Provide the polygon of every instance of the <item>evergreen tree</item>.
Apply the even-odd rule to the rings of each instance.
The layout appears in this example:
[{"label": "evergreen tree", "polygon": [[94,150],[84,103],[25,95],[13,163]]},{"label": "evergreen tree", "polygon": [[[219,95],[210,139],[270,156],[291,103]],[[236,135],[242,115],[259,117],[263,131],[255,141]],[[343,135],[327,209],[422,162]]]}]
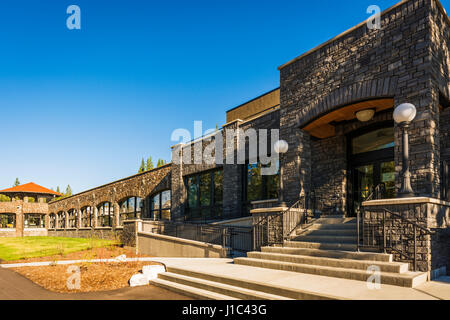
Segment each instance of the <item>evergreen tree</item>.
[{"label": "evergreen tree", "polygon": [[72,190],[69,184],[66,189],[66,191],[65,196],[68,197],[72,196]]},{"label": "evergreen tree", "polygon": [[159,167],[163,166],[167,164],[167,161],[162,159],[159,159],[158,162],[157,167]]},{"label": "evergreen tree", "polygon": [[62,193],[60,192],[60,188],[58,185],[56,191],[58,193]]},{"label": "evergreen tree", "polygon": [[145,172],[145,162],[143,157],[141,163],[138,173],[140,173]]},{"label": "evergreen tree", "polygon": [[13,186],[14,187],[19,186],[21,184],[18,178],[17,177]]},{"label": "evergreen tree", "polygon": [[146,167],[146,171],[148,171],[154,169],[154,166],[151,155],[147,160]]}]

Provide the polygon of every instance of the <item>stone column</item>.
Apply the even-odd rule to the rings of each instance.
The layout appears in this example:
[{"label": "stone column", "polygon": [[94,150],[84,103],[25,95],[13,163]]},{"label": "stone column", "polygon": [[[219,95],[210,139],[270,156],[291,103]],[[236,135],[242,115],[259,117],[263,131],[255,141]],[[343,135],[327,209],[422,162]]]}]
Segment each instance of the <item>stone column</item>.
[{"label": "stone column", "polygon": [[93,225],[92,223],[93,229],[94,229],[98,227],[98,208],[96,206],[92,206],[93,210],[93,220],[94,218]]},{"label": "stone column", "polygon": [[114,215],[113,224],[114,228],[118,228],[116,227],[120,226],[120,207],[118,203],[117,202],[113,202],[114,210]]},{"label": "stone column", "polygon": [[68,211],[64,211],[65,221],[65,229],[68,229],[69,227],[69,216]]},{"label": "stone column", "polygon": [[184,212],[184,204],[186,200],[186,190],[183,179],[183,165],[182,161],[183,155],[183,144],[179,144],[172,147],[172,171],[171,176],[172,200],[171,220],[183,220]]}]

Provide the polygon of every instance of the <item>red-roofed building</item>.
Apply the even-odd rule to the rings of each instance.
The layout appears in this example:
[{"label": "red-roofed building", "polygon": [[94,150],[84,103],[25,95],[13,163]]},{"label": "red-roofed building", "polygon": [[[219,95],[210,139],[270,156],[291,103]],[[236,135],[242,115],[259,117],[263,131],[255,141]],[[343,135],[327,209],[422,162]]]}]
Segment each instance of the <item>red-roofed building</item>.
[{"label": "red-roofed building", "polygon": [[48,215],[48,202],[53,199],[62,195],[54,191],[31,182],[29,183],[2,190],[0,190],[0,194],[8,197],[10,201],[0,202],[0,237],[31,236],[43,236],[47,235]]}]

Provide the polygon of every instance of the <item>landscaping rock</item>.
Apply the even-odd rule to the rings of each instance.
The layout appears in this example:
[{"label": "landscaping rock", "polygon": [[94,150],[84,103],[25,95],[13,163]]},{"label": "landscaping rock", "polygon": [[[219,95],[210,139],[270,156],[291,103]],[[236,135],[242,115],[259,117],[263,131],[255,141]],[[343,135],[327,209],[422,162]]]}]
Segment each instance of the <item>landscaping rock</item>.
[{"label": "landscaping rock", "polygon": [[130,287],[143,286],[150,284],[149,283],[149,281],[146,276],[140,273],[139,273],[132,276],[129,281]]},{"label": "landscaping rock", "polygon": [[158,276],[158,274],[166,272],[165,267],[161,265],[147,265],[149,266],[144,266],[142,270],[143,274],[147,279],[149,281],[151,281],[157,278]]}]

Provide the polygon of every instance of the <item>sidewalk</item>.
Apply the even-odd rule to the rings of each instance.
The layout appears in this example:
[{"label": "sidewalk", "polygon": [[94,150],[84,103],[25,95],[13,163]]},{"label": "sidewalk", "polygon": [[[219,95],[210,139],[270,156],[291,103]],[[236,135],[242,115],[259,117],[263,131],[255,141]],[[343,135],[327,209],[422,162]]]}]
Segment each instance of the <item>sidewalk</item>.
[{"label": "sidewalk", "polygon": [[0,268],[0,300],[189,300],[190,298],[153,286],[149,286],[130,288],[124,288],[113,291],[93,293],[79,293],[69,294],[55,293],[47,290],[39,286],[16,272],[4,268]]},{"label": "sidewalk", "polygon": [[429,282],[415,288],[408,288],[389,285],[382,285],[380,290],[369,290],[366,283],[367,282],[291,272],[253,267],[232,264],[232,259],[194,259],[172,258],[154,258],[153,261],[162,263],[169,267],[174,267],[186,270],[208,273],[213,275],[224,276],[245,281],[261,282],[276,287],[283,287],[295,290],[313,292],[342,299],[359,300],[433,300],[446,299],[450,300],[450,281],[446,283],[444,278],[440,281]]}]

